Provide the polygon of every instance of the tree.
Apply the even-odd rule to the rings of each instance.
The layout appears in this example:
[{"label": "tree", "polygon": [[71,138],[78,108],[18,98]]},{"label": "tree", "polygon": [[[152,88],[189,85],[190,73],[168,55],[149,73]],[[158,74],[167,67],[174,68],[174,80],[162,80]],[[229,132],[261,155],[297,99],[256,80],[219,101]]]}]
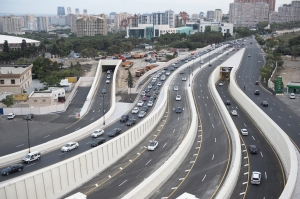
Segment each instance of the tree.
[{"label": "tree", "polygon": [[133,86],[133,80],[132,75],[129,69],[128,70],[128,76],[126,80],[127,80],[128,88],[130,88],[130,103],[131,101],[131,89]]},{"label": "tree", "polygon": [[9,53],[9,46],[7,40],[4,41],[3,52]]},{"label": "tree", "polygon": [[23,51],[27,48],[27,44],[25,39],[22,39],[21,47],[21,51],[22,49]]},{"label": "tree", "polygon": [[7,106],[8,107],[9,107],[14,104],[14,100],[12,95],[8,95],[3,99],[0,101]]},{"label": "tree", "polygon": [[120,54],[121,50],[121,48],[119,46],[113,45],[109,47],[108,46],[107,52],[109,55],[113,55],[114,53],[119,54]]},{"label": "tree", "polygon": [[158,52],[161,50],[161,46],[159,45],[155,45],[155,49],[157,53]]}]

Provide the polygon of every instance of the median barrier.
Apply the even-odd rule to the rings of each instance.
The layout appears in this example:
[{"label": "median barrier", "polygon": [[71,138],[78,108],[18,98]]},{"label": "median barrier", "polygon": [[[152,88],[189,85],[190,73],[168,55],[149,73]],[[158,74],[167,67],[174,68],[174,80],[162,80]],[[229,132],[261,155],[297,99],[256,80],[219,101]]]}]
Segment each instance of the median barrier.
[{"label": "median barrier", "polygon": [[92,100],[96,90],[100,83],[99,82],[101,78],[102,72],[102,60],[99,60],[98,65],[96,72],[94,81],[93,82],[90,90],[86,98],[86,101],[90,101]]},{"label": "median barrier", "polygon": [[229,85],[229,90],[234,99],[237,101],[250,116],[258,126],[275,150],[279,157],[284,169],[285,175],[287,179],[284,189],[280,197],[282,199],[287,199],[291,198],[293,192],[296,187],[295,186],[298,173],[298,165],[296,153],[295,149],[292,143],[289,138],[281,128],[263,111],[250,99],[244,93],[239,87],[236,82],[236,78],[238,67],[234,67],[231,72],[230,77],[232,80]]}]

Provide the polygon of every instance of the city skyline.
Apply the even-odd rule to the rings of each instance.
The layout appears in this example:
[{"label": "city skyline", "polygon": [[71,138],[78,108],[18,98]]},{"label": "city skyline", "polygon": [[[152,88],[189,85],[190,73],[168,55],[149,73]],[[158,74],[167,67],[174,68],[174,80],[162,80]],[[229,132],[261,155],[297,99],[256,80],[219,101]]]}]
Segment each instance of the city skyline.
[{"label": "city skyline", "polygon": [[[161,11],[162,12],[170,9],[178,13],[181,11],[185,11],[190,14],[202,12],[207,13],[205,12],[209,10],[222,9],[223,14],[227,14],[229,9],[229,4],[234,2],[234,0],[222,0],[224,1],[213,0],[209,1],[204,4],[201,2],[196,2],[193,0],[186,0],[183,7],[182,1],[176,0],[166,0],[162,1],[158,0],[153,0],[150,2],[143,2],[141,5],[140,1],[134,0],[124,0],[120,5],[120,1],[114,0],[110,0],[109,4],[105,4],[105,7],[96,8],[95,3],[101,5],[101,2],[94,0],[78,1],[80,0],[66,0],[64,1],[54,0],[50,2],[46,2],[37,0],[30,0],[26,1],[16,0],[0,0],[2,1],[0,9],[0,13],[15,14],[34,14],[57,15],[57,7],[70,7],[74,13],[75,8],[79,8],[81,15],[86,8],[89,14],[98,14],[103,13],[108,14],[111,12],[127,12],[132,14],[145,13],[149,13]],[[293,0],[276,0],[275,9],[277,12],[278,7],[283,4],[290,4]]]}]

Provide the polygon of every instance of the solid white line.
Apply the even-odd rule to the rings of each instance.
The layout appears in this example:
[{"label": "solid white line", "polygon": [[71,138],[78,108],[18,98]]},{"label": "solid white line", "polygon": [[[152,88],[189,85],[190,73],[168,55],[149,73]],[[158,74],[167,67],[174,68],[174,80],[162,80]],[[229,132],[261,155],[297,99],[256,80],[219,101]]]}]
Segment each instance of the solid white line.
[{"label": "solid white line", "polygon": [[212,124],[213,129],[214,127],[214,125]]},{"label": "solid white line", "polygon": [[126,179],[124,182],[119,185],[120,186],[121,186],[126,182],[128,181]]},{"label": "solid white line", "polygon": [[179,116],[178,119],[179,121]]},{"label": "solid white line", "polygon": [[25,144],[20,144],[22,145],[15,146],[18,147],[23,146]]},{"label": "solid white line", "polygon": [[267,173],[265,171],[265,177],[267,180]]},{"label": "solid white line", "polygon": [[288,126],[290,126],[289,123]]},{"label": "solid white line", "polygon": [[93,120],[94,120],[94,118],[90,119]]},{"label": "solid white line", "polygon": [[144,165],[148,165],[151,161],[151,158],[150,160]]},{"label": "solid white line", "polygon": [[46,138],[50,136],[51,135],[48,135],[43,138]]},{"label": "solid white line", "polygon": [[261,151],[260,153],[263,158],[263,155]]},{"label": "solid white line", "polygon": [[213,153],[212,160],[214,159],[214,155]]},{"label": "solid white line", "polygon": [[288,117],[293,118],[291,116]]},{"label": "solid white line", "polygon": [[205,175],[202,180],[202,183],[206,177],[206,175]]},{"label": "solid white line", "polygon": [[31,164],[24,167],[29,167],[36,164],[37,163],[35,163]]},{"label": "solid white line", "polygon": [[210,116],[210,113],[207,114]]},{"label": "solid white line", "polygon": [[167,144],[166,142],[163,146],[163,149]]},{"label": "solid white line", "polygon": [[244,125],[246,127],[247,127],[245,123]]},{"label": "solid white line", "polygon": [[173,131],[174,134],[175,130],[175,128]]},{"label": "solid white line", "polygon": [[241,184],[247,184],[249,182],[244,182]]},{"label": "solid white line", "polygon": [[207,104],[204,105],[207,106]]}]

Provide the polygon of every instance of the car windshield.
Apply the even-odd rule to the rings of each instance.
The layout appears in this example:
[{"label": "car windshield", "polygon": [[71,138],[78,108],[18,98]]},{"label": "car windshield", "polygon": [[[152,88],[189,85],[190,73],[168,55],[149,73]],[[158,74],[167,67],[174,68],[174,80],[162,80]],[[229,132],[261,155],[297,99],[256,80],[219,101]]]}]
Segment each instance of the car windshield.
[{"label": "car windshield", "polygon": [[30,158],[30,155],[26,155],[25,158],[28,158],[26,159]]},{"label": "car windshield", "polygon": [[151,146],[155,146],[155,142],[151,142],[150,145]]},{"label": "car windshield", "polygon": [[67,147],[71,146],[71,144],[66,144],[65,147]]},{"label": "car windshield", "polygon": [[122,119],[125,119],[126,117],[126,115],[122,115]]}]

